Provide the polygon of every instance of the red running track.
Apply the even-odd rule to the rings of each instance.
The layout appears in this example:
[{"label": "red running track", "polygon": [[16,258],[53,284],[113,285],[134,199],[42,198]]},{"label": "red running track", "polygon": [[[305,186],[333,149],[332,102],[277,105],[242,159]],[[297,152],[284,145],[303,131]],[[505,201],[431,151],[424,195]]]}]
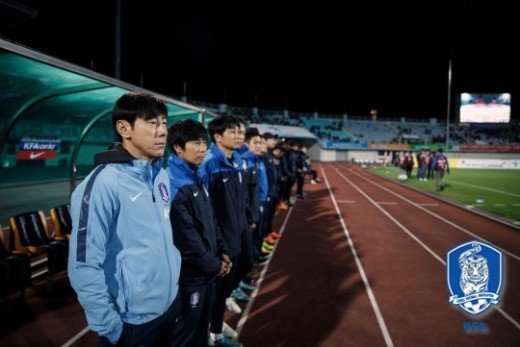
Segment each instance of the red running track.
[{"label": "red running track", "polygon": [[[520,231],[448,204],[345,164],[322,164],[322,174],[330,184],[330,193],[325,184],[307,186],[308,198],[296,204],[250,313],[240,338],[247,346],[370,346],[386,345],[407,346],[515,346],[520,344],[520,277]],[[469,334],[464,331],[462,324],[476,320],[448,303],[449,294],[446,282],[445,256],[449,249],[475,238],[493,244],[503,249],[506,266],[506,279],[501,296],[501,307],[478,319],[488,327],[484,332]],[[336,200],[341,217],[337,214],[332,197]],[[367,281],[366,285],[359,271],[364,271]],[[353,249],[358,254],[359,267],[356,263]],[[343,229],[340,218],[345,220],[347,231]],[[353,248],[347,242],[347,232],[351,239]],[[368,293],[369,287],[373,295],[372,301]]]}]

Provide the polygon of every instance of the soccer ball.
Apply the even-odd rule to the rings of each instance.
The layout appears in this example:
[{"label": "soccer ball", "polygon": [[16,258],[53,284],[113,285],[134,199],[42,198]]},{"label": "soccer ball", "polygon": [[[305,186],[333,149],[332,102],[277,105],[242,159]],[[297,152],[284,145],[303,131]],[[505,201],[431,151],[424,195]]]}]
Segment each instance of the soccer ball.
[{"label": "soccer ball", "polygon": [[403,182],[407,180],[408,178],[409,177],[405,174],[399,174],[397,178],[399,181]]}]

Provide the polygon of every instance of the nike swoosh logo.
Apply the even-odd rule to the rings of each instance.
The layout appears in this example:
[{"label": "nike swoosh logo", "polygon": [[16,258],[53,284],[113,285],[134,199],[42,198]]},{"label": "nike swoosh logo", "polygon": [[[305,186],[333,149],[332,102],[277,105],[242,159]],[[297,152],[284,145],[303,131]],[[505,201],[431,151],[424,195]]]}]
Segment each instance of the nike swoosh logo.
[{"label": "nike swoosh logo", "polygon": [[195,197],[200,193],[198,192],[194,192],[193,195]]},{"label": "nike swoosh logo", "polygon": [[224,183],[228,181],[228,178],[224,178],[223,181]]},{"label": "nike swoosh logo", "polygon": [[133,197],[131,196],[130,195],[130,200],[133,202],[135,202],[138,197],[144,193],[141,192],[139,193]]},{"label": "nike swoosh logo", "polygon": [[45,153],[46,152],[41,152],[39,153],[30,153],[30,159],[34,159],[39,157]]}]

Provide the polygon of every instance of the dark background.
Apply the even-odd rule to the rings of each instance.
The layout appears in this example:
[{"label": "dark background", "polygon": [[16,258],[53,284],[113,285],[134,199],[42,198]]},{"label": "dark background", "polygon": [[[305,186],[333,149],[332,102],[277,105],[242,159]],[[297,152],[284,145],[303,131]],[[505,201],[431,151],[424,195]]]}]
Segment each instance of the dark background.
[{"label": "dark background", "polygon": [[[520,94],[518,79],[520,59],[520,22],[513,1],[296,1],[237,0],[233,1],[152,1],[122,0],[122,80],[156,91],[174,97],[182,96],[185,81],[189,99],[240,106],[290,110],[368,116],[371,108],[377,108],[380,117],[406,116],[411,118],[446,117],[449,59],[453,60],[452,119],[456,116],[456,94],[462,92],[512,92],[512,118],[519,119],[515,101]],[[114,76],[114,52],[115,0],[71,1],[67,2],[18,0],[38,11],[36,18],[17,24],[5,22],[0,27],[2,37],[108,75]]]}]

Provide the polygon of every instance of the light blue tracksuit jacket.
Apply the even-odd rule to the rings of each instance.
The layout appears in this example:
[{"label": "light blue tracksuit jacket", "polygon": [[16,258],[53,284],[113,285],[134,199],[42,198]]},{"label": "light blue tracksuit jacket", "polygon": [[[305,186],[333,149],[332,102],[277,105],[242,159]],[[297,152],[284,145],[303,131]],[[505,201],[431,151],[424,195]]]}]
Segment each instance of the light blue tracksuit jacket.
[{"label": "light blue tracksuit jacket", "polygon": [[117,342],[122,332],[123,323],[142,324],[150,321],[166,312],[177,295],[181,260],[178,250],[174,247],[171,225],[169,220],[171,199],[168,177],[159,160],[152,164],[133,158],[124,148],[103,153],[108,153],[101,162],[74,191],[71,200],[71,212],[73,228],[69,246],[68,276],[85,311],[89,326],[93,330],[106,337],[113,343]]}]

